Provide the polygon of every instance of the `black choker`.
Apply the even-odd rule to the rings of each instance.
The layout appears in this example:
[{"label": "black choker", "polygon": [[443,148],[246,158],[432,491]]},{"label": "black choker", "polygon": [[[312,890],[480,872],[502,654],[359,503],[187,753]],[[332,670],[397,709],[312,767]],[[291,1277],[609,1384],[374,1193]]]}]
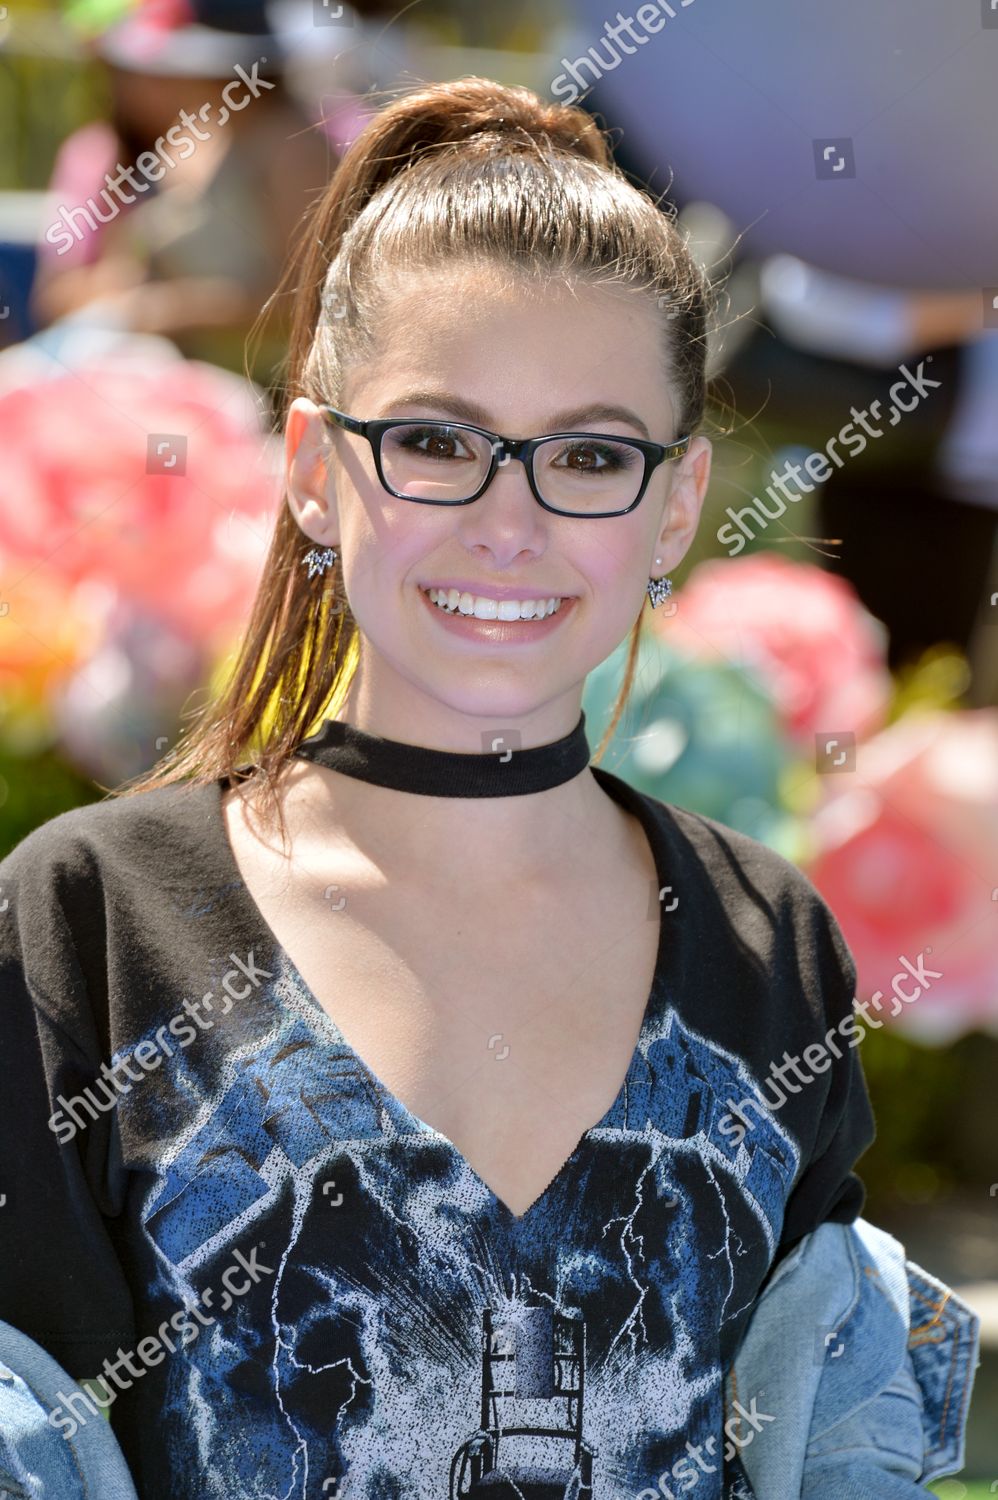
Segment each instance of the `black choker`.
[{"label": "black choker", "polygon": [[573,778],[589,765],[591,753],[585,731],[585,715],[582,711],[575,729],[556,742],[524,749],[504,749],[501,736],[497,733],[495,752],[472,753],[447,751],[381,737],[334,718],[325,720],[319,731],[300,742],[293,753],[331,769],[389,788],[438,797],[479,797],[528,794],[549,789]]}]

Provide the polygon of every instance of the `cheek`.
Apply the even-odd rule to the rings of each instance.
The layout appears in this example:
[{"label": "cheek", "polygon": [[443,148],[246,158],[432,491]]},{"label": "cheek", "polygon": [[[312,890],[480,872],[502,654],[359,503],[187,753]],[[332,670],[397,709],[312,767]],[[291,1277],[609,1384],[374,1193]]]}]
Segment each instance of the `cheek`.
[{"label": "cheek", "polygon": [[414,591],[420,573],[419,564],[432,550],[435,544],[433,529],[418,513],[429,507],[406,507],[403,501],[394,502],[404,509],[390,510],[391,498],[386,496],[387,505],[381,506],[380,501],[370,510],[358,500],[342,517],[341,532],[344,583],[355,617],[359,622],[371,616],[387,623],[392,612],[385,605],[409,589]]},{"label": "cheek", "polygon": [[646,518],[635,515],[604,523],[595,521],[589,523],[593,528],[607,524],[593,539],[585,535],[580,539],[577,553],[579,569],[587,579],[594,594],[609,601],[619,598],[626,613],[633,600],[638,608],[647,583],[649,565],[654,554],[654,531]]},{"label": "cheek", "polygon": [[593,639],[594,651],[602,657],[609,654],[628,634],[639,617],[647,598],[647,586],[653,564],[656,531],[643,517],[641,524],[627,525],[628,520],[638,521],[635,517],[625,518],[602,536],[600,546],[587,549],[585,562],[580,554],[580,563],[595,605],[594,629],[599,640]]}]

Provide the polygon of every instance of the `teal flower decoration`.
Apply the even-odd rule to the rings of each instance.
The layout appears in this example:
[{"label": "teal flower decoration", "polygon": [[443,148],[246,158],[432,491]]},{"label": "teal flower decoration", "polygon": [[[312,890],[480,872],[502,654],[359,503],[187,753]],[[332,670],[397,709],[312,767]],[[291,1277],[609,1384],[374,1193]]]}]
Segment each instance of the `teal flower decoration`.
[{"label": "teal flower decoration", "polygon": [[[762,841],[792,859],[797,855],[802,831],[799,818],[785,803],[786,773],[801,764],[799,753],[785,737],[777,708],[754,675],[730,665],[690,659],[671,650],[651,631],[642,634],[634,681],[627,705],[599,764],[648,795],[706,815]],[[588,738],[594,752],[608,725],[624,673],[627,641],[588,676],[582,700]]]}]

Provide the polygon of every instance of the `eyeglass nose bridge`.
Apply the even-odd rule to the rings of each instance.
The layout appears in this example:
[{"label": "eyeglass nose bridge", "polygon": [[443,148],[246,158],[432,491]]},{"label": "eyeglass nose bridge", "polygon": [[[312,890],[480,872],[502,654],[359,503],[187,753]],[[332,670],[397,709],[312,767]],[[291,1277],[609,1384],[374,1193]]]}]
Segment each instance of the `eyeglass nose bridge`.
[{"label": "eyeglass nose bridge", "polygon": [[504,467],[513,459],[520,459],[528,468],[528,456],[533,440],[529,439],[510,439],[499,437],[492,440],[492,446],[495,468]]}]

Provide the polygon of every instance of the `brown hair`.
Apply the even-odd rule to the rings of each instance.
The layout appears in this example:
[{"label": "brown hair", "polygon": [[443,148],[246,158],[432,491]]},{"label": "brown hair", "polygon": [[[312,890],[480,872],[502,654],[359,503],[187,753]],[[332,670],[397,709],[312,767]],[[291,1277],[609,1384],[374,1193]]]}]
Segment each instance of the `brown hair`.
[{"label": "brown hair", "polygon": [[[379,290],[391,270],[438,266],[459,256],[541,280],[577,276],[590,285],[636,288],[654,297],[662,317],[663,357],[674,395],[678,434],[693,434],[705,415],[707,323],[714,308],[714,292],[668,212],[615,166],[606,135],[590,114],[574,106],[545,102],[529,90],[470,77],[404,92],[372,117],[347,150],[321,197],[312,205],[276,295],[294,298],[281,419],[297,395],[338,406],[347,373],[370,350]],[[310,545],[285,502],[277,515],[259,590],[229,681],[159,764],[114,795],[125,795],[183,779],[204,782],[235,774],[250,749],[274,804],[277,777],[299,743],[343,700],[357,663],[358,629],[340,588],[338,560],[321,587],[309,580],[301,560]],[[641,613],[631,629],[622,689],[593,760],[599,761],[616,727],[631,688],[639,645]]]}]

